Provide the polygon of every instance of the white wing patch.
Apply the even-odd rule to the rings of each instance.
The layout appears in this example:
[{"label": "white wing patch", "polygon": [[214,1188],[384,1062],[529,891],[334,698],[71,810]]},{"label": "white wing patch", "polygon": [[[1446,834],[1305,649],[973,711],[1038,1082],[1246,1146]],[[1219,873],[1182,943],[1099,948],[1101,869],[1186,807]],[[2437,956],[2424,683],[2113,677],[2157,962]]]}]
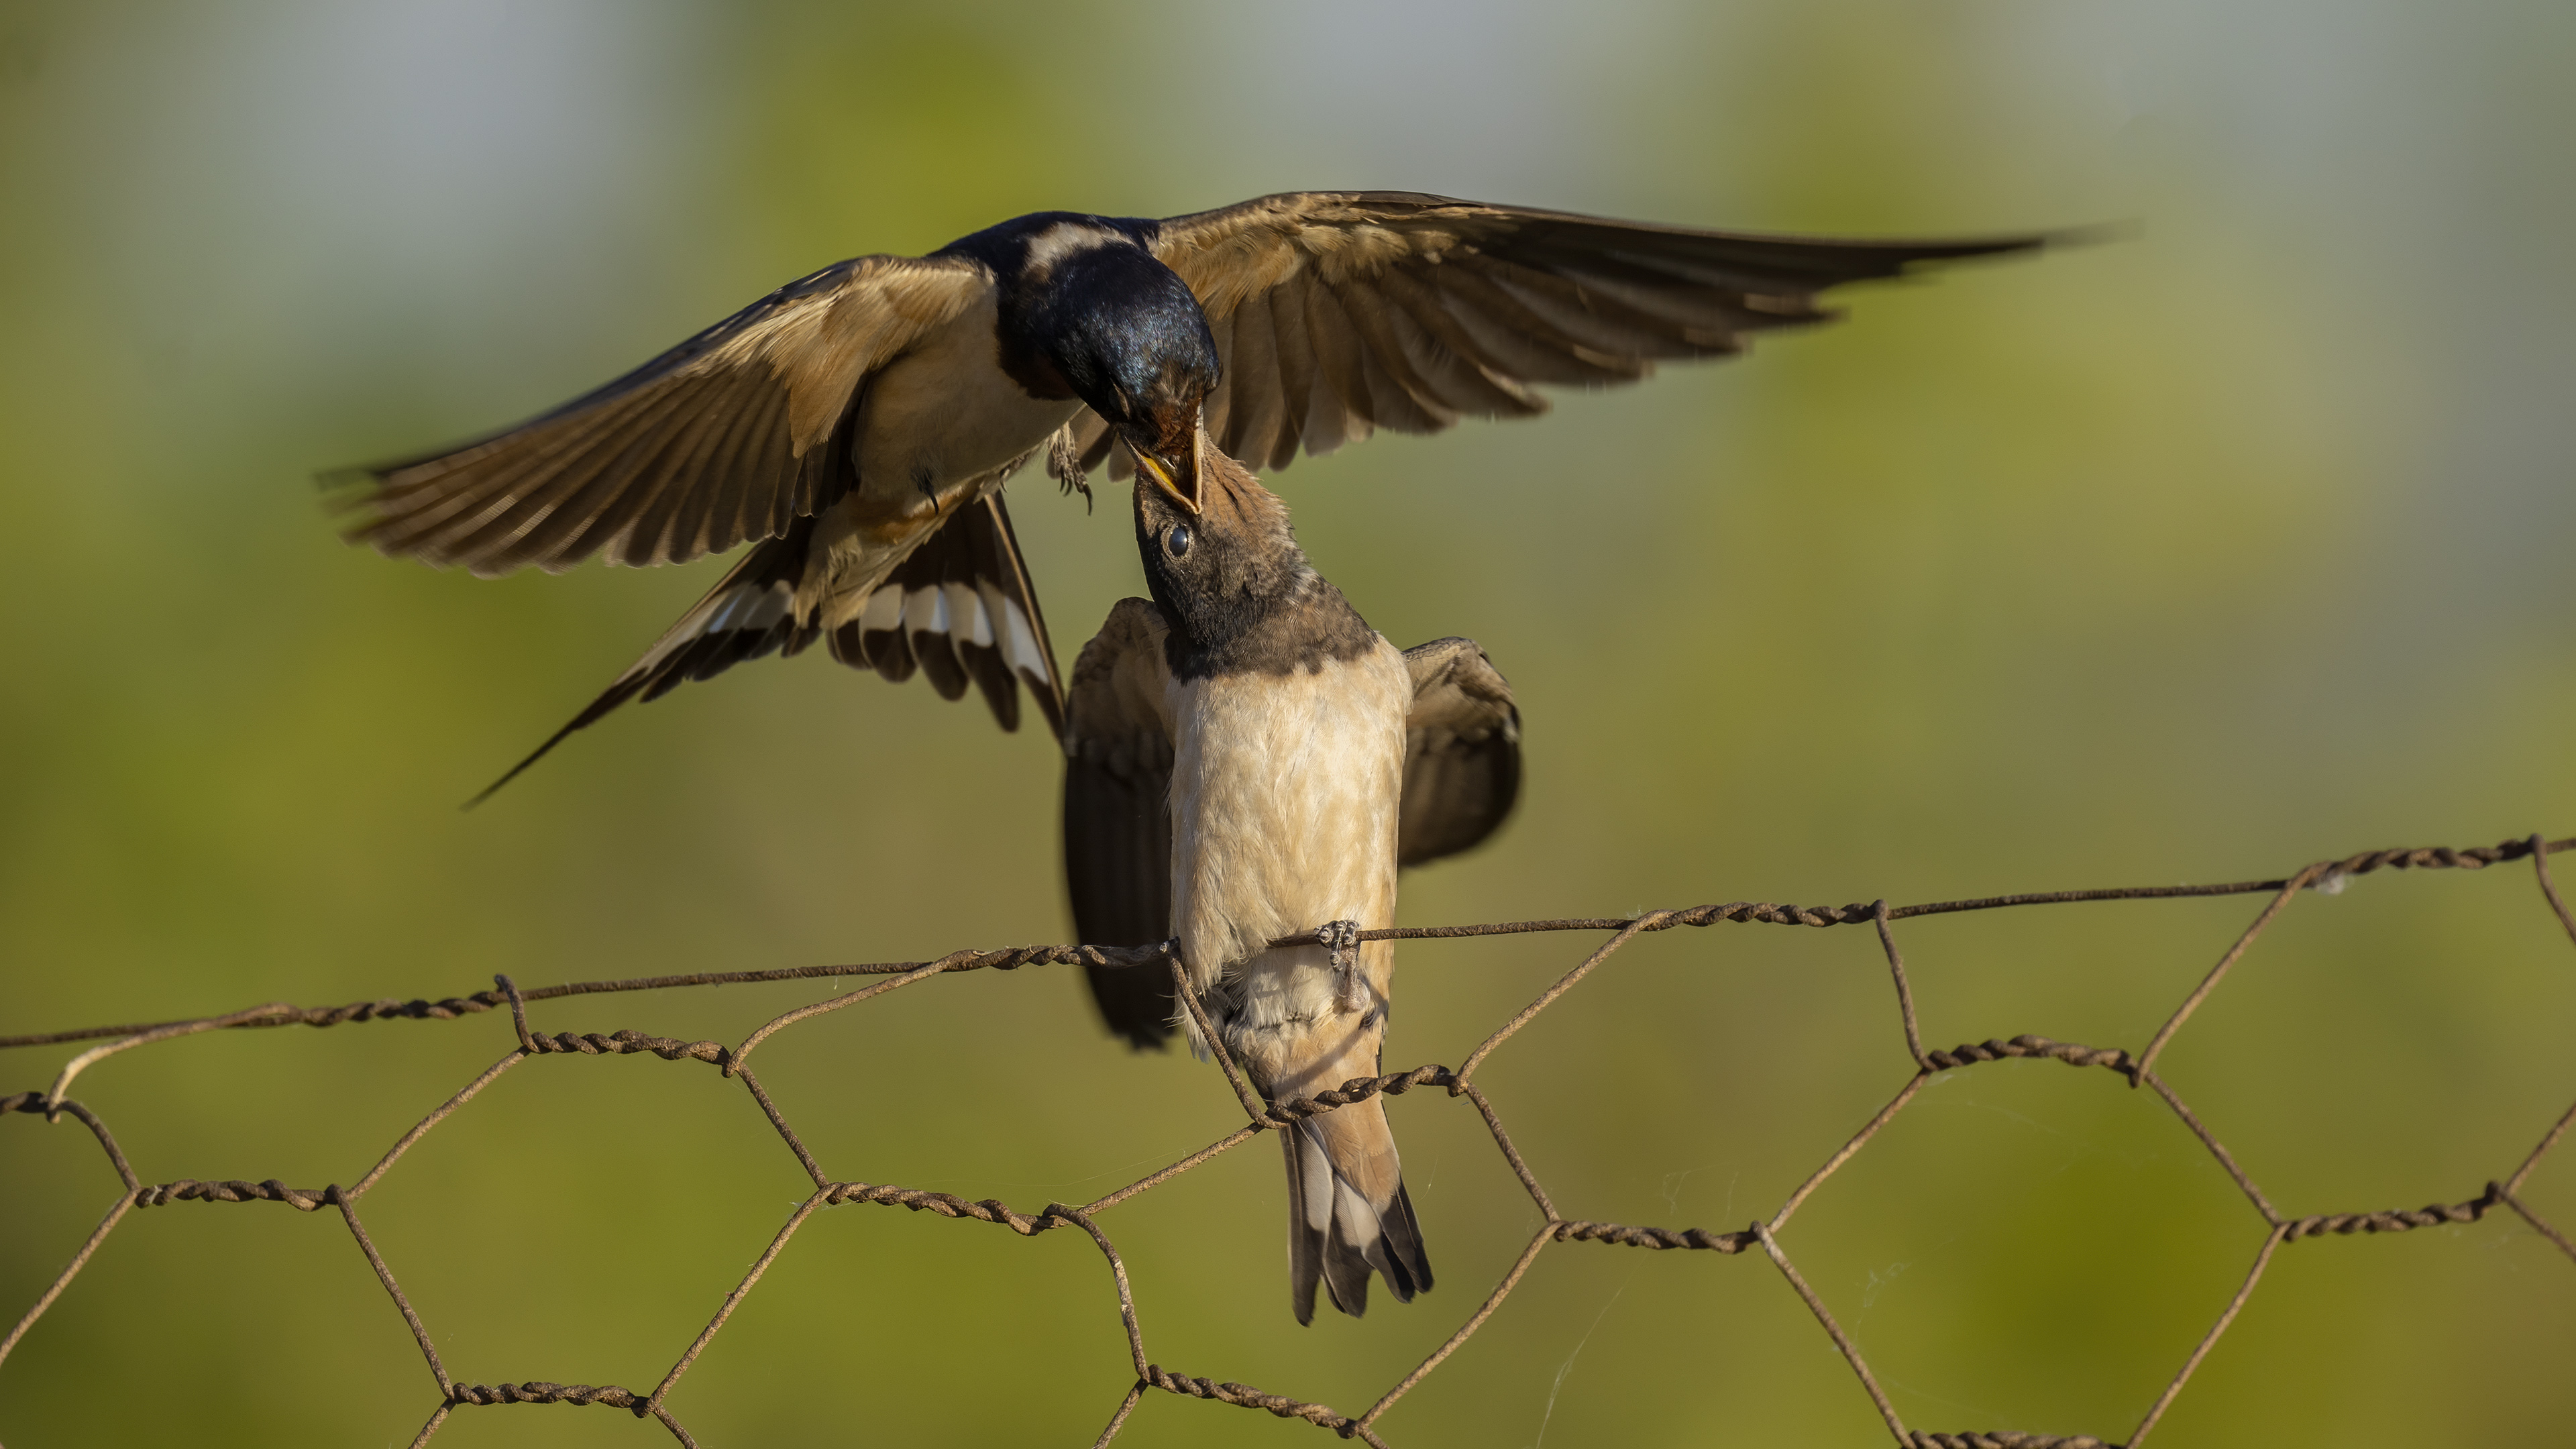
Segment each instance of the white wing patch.
[{"label": "white wing patch", "polygon": [[901,615],[904,632],[915,637],[925,634],[947,635],[948,629],[947,613],[941,589],[934,587],[901,591]]},{"label": "white wing patch", "polygon": [[993,642],[993,632],[976,589],[969,583],[950,581],[940,587],[953,643],[990,649]]},{"label": "white wing patch", "polygon": [[[620,683],[649,679],[657,667],[701,642],[732,634],[766,635],[789,617],[794,608],[794,586],[780,579],[765,584],[749,580],[708,596],[621,677]],[[677,682],[676,678],[655,688],[651,698]]]},{"label": "white wing patch", "polygon": [[903,590],[899,585],[878,588],[869,598],[862,612],[860,622],[862,630],[870,632],[890,632],[896,629],[903,616],[904,604]]},{"label": "white wing patch", "polygon": [[776,625],[793,608],[794,590],[788,582],[781,580],[764,587],[746,584],[711,602],[713,608],[704,619],[686,632],[689,638],[699,638],[735,631],[764,631]]},{"label": "white wing patch", "polygon": [[645,653],[576,717],[492,787],[497,789],[572,734],[626,704],[655,700],[686,682],[708,680],[737,664],[774,654],[790,657],[827,638],[834,659],[899,682],[921,671],[944,698],[955,699],[979,687],[997,722],[1007,731],[1019,725],[1021,684],[1034,694],[1051,730],[1061,736],[1063,700],[1022,562],[999,497],[979,497],[897,564],[895,577],[866,592],[855,618],[842,611],[861,586],[853,579],[842,590],[815,515],[800,516],[785,532],[753,547]]},{"label": "white wing patch", "polygon": [[[1022,676],[1033,690],[1046,691],[1050,686],[1049,662],[1030,617],[1018,603],[988,581],[974,584],[951,580],[931,587],[882,586],[871,595],[861,614],[861,629],[871,637],[900,633],[914,658],[944,646],[972,669],[969,651],[996,655],[1004,667]],[[896,641],[870,637],[867,645],[871,653]]]},{"label": "white wing patch", "polygon": [[1026,614],[1017,604],[1006,599],[1001,607],[1007,623],[1007,656],[1013,668],[1033,681],[1047,678],[1048,661]]},{"label": "white wing patch", "polygon": [[933,533],[887,576],[842,595],[829,631],[833,657],[899,683],[920,672],[941,696],[953,700],[979,689],[1004,729],[1016,728],[1022,684],[1035,696],[1052,732],[1062,731],[1062,695],[1044,630],[998,496],[972,499],[951,522]]},{"label": "white wing patch", "polygon": [[[1022,600],[979,570],[974,577],[897,577],[870,591],[856,618],[840,627],[833,649],[845,661],[899,681],[924,671],[941,694],[953,699],[980,683],[1008,724],[1016,714],[1005,702],[1015,677],[1043,701],[1053,701],[1057,686],[1040,627]],[[791,654],[804,647],[811,605],[801,608],[795,580],[775,576],[745,578],[706,597],[627,676],[649,678],[656,694],[685,678],[706,678],[732,662],[783,647]],[[677,669],[666,682],[658,675]]]}]

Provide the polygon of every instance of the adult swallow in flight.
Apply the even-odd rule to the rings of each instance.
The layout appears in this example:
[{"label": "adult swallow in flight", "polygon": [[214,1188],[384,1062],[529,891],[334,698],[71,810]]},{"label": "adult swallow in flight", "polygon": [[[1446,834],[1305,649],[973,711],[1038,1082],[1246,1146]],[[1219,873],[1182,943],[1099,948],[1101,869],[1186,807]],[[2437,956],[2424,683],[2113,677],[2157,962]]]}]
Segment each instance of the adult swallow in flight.
[{"label": "adult swallow in flight", "polygon": [[795,281],[615,381],[525,423],[465,446],[354,472],[371,485],[352,535],[385,552],[495,575],[530,566],[559,571],[597,554],[626,565],[677,563],[756,543],[649,651],[511,775],[611,710],[774,651],[792,655],[823,639],[840,661],[900,681],[918,670],[948,699],[978,686],[1005,730],[1017,727],[1021,682],[1060,736],[1065,706],[1052,646],[998,489],[1039,450],[1069,487],[1105,458],[1120,477],[1131,462],[1178,502],[1201,500],[1201,427],[1221,451],[1270,470],[1384,430],[1433,433],[1466,416],[1527,416],[1547,409],[1538,384],[1598,386],[1643,378],[1656,360],[1734,354],[1753,332],[1826,320],[1822,291],[1926,263],[2033,248],[2045,239],[1855,241],[1730,234],[1388,192],[1280,194],[1213,211],[1160,220],[1049,212],[1013,219],[920,257],[861,256]]},{"label": "adult swallow in flight", "polygon": [[[1392,926],[1399,867],[1471,847],[1500,824],[1517,794],[1519,728],[1510,689],[1473,641],[1453,637],[1401,652],[1371,628],[1294,543],[1285,506],[1221,450],[1199,446],[1195,489],[1152,473],[1135,487],[1136,536],[1153,599],[1123,599],[1077,660],[1069,700],[1064,824],[1069,882],[1085,942],[1173,939],[1214,1026],[1257,1090],[1273,1101],[1305,1097],[1378,1072],[1391,990],[1393,941],[1269,947],[1280,936]],[[1292,1309],[1309,1323],[1318,1281],[1343,1313],[1362,1314],[1373,1272],[1401,1302],[1432,1285],[1432,1274],[1379,1097],[1305,1120],[1282,1134],[1288,1176]],[[1105,1015],[1140,1045],[1173,1029],[1172,984],[1145,967],[1091,973]]]}]

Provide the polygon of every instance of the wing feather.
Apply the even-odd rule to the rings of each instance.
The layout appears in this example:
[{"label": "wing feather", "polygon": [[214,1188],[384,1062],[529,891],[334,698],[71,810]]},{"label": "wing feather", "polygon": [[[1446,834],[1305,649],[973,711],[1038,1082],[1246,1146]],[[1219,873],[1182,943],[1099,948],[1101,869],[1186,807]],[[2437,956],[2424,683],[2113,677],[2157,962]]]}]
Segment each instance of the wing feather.
[{"label": "wing feather", "polygon": [[[806,520],[781,538],[766,541],[750,551],[633,665],[619,675],[600,696],[468,804],[480,804],[571,736],[629,702],[650,702],[690,679],[708,679],[731,665],[790,646],[801,649],[800,632],[809,638],[813,626],[800,619],[792,603],[805,567],[814,526]],[[774,612],[763,612],[761,600],[774,601]],[[759,627],[737,627],[737,622],[761,621]]]},{"label": "wing feather", "polygon": [[1407,748],[1398,835],[1398,864],[1409,867],[1465,851],[1484,841],[1505,821],[1516,802],[1520,776],[1518,715],[1508,684],[1473,640],[1447,637],[1404,651],[1416,698],[1407,722]]},{"label": "wing feather", "polygon": [[995,491],[964,505],[886,576],[830,635],[833,655],[855,668],[872,668],[893,683],[922,671],[939,694],[953,701],[976,687],[1004,730],[1016,730],[1019,720],[1018,686],[1026,685],[1055,735],[1063,734],[1064,697],[1044,619],[1000,494]]},{"label": "wing feather", "polygon": [[[915,673],[916,652],[942,695],[959,699],[973,683],[1004,730],[1016,730],[1020,720],[1018,687],[1026,685],[1054,733],[1063,734],[1064,699],[1045,625],[1000,497],[996,492],[972,501],[919,545],[860,606],[857,616],[833,628],[826,623],[828,550],[818,547],[815,519],[793,519],[783,536],[758,544],[645,653],[577,716],[478,797],[479,803],[572,735],[627,703],[651,702],[686,682],[709,680],[738,663],[776,653],[794,655],[827,635],[833,655],[853,668],[872,668],[897,683]],[[903,617],[911,600],[924,600],[918,631]]]},{"label": "wing feather", "polygon": [[544,558],[580,551],[578,540],[586,529],[593,526],[621,485],[631,491],[639,508],[662,491],[700,449],[735,418],[703,408],[674,405],[640,440],[635,460],[623,470],[602,469],[589,482],[548,513],[532,517],[513,541],[516,546]]},{"label": "wing feather", "polygon": [[1444,400],[1461,412],[1502,416],[1523,416],[1546,410],[1545,400],[1512,374],[1509,362],[1448,309],[1435,279],[1427,280],[1401,272],[1390,272],[1382,290],[1421,336],[1416,346],[1422,358],[1442,376]]},{"label": "wing feather", "polygon": [[1285,468],[1300,450],[1328,452],[1341,441],[1339,429],[1333,430],[1332,441],[1317,449],[1313,422],[1319,411],[1338,418],[1338,406],[1319,399],[1319,366],[1305,315],[1306,280],[1299,278],[1269,289],[1265,295],[1271,319],[1279,397],[1283,406],[1282,434],[1263,466],[1276,470]]},{"label": "wing feather", "polygon": [[844,261],[784,287],[624,376],[547,414],[488,438],[437,453],[350,472],[374,486],[362,502],[369,512],[348,534],[387,552],[497,575],[523,567],[566,568],[606,546],[628,565],[680,562],[785,532],[794,519],[821,511],[851,485],[830,443],[868,375],[973,304],[993,285],[989,271],[967,258],[871,256]]},{"label": "wing feather", "polygon": [[[1320,455],[1381,427],[1408,432],[1440,431],[1464,416],[1518,416],[1545,410],[1531,384],[1597,384],[1643,378],[1655,359],[1731,355],[1755,332],[1830,319],[1815,297],[1843,283],[1897,275],[1924,264],[2032,248],[2048,238],[1859,241],[1703,231],[1397,192],[1285,193],[1159,223],[1153,251],[1190,284],[1214,328],[1233,324],[1225,373],[1207,408],[1221,446],[1260,467],[1285,468],[1299,450]],[[1271,433],[1250,394],[1269,393],[1284,407],[1282,433]],[[1268,303],[1268,330],[1245,324]]]},{"label": "wing feather", "polygon": [[[1077,659],[1067,700],[1064,742],[1067,758],[1063,821],[1066,876],[1079,938],[1087,944],[1131,946],[1158,942],[1169,937],[1171,825],[1168,803],[1174,732],[1164,699],[1169,676],[1163,645],[1166,628],[1160,611],[1147,600],[1130,598],[1119,602]],[[1162,1047],[1172,1033],[1173,995],[1169,976],[1150,967],[1112,969],[1087,965],[1088,986],[1108,1027],[1139,1049]]]},{"label": "wing feather", "polygon": [[[773,397],[751,397],[743,407],[718,407],[715,387],[708,387],[682,406],[704,424],[697,451],[674,460],[672,467],[632,477],[602,469],[590,498],[563,509],[569,528],[546,558],[579,559],[601,548],[616,565],[642,565],[670,548],[670,528],[697,477],[725,477],[742,472],[752,451],[743,438],[755,438],[774,426],[779,414]],[[564,570],[564,562],[543,562],[547,570]]]},{"label": "wing feather", "polygon": [[1239,308],[1228,317],[1224,375],[1238,380],[1239,386],[1221,390],[1219,399],[1226,405],[1221,424],[1213,415],[1208,426],[1220,449],[1230,457],[1251,459],[1257,468],[1276,448],[1284,402],[1278,343],[1273,334],[1270,308],[1265,304]]},{"label": "wing feather", "polygon": [[1595,386],[1628,381],[1644,376],[1652,365],[1644,360],[1603,359],[1599,351],[1540,315],[1496,279],[1470,267],[1443,267],[1435,274],[1440,290],[1453,299],[1449,314],[1517,379],[1524,382]]},{"label": "wing feather", "polygon": [[[746,413],[758,413],[758,398],[739,399],[750,405],[738,409],[729,405],[738,399],[713,375],[684,380],[667,394],[661,407],[628,423],[608,419],[581,456],[567,460],[560,472],[561,486],[528,495],[510,514],[526,521],[505,538],[512,551],[552,562],[547,566],[560,570],[592,538],[605,539],[621,520],[647,513],[651,499],[680,491],[682,485],[662,463],[697,422],[741,426]],[[498,537],[499,518],[486,528]]]},{"label": "wing feather", "polygon": [[1366,389],[1361,345],[1337,296],[1320,277],[1301,278],[1293,293],[1301,304],[1309,347],[1317,366],[1306,417],[1307,452],[1317,454],[1329,453],[1345,443],[1363,442],[1372,432],[1375,418]]}]

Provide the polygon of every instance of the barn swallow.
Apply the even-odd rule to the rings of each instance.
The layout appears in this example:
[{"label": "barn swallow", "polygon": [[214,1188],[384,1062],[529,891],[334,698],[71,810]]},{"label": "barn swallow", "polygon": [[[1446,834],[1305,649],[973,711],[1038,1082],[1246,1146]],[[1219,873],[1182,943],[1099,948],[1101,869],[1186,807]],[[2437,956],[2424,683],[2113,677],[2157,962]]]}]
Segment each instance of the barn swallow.
[{"label": "barn swallow", "polygon": [[[1148,473],[1135,486],[1136,535],[1152,598],[1123,600],[1077,659],[1069,701],[1064,823],[1068,877],[1084,941],[1176,939],[1185,969],[1224,1045],[1271,1102],[1311,1095],[1378,1072],[1391,988],[1393,941],[1354,942],[1350,931],[1393,925],[1398,867],[1471,847],[1499,826],[1517,794],[1519,727],[1510,689],[1472,640],[1450,638],[1398,652],[1313,568],[1292,537],[1286,507],[1221,450],[1201,444],[1196,490]],[[1288,1182],[1292,1311],[1310,1323],[1318,1281],[1343,1313],[1362,1314],[1373,1272],[1400,1302],[1432,1286],[1432,1274],[1380,1098],[1300,1121],[1282,1135]],[[1114,1026],[1142,1044],[1179,1026],[1206,1055],[1194,1017],[1173,1018],[1171,985],[1134,968],[1091,973],[1101,1007]],[[1340,946],[1268,944],[1320,929]]]},{"label": "barn swallow", "polygon": [[874,255],[840,262],[789,284],[633,371],[530,421],[461,447],[331,476],[368,483],[351,536],[390,554],[497,575],[530,566],[559,571],[595,555],[634,566],[685,562],[751,541],[757,545],[608,689],[501,782],[609,711],[772,652],[794,654],[823,639],[838,660],[900,681],[918,670],[948,699],[978,686],[1005,730],[1017,727],[1021,683],[1061,737],[1064,696],[1039,606],[998,488],[1040,450],[1069,489],[1105,460],[1186,504],[1201,500],[1203,432],[1221,452],[1271,470],[1384,430],[1434,433],[1467,416],[1527,416],[1547,409],[1538,385],[1601,386],[1645,377],[1656,360],[1732,355],[1753,332],[1827,320],[1822,291],[1933,262],[2033,248],[2045,237],[1862,242],[1723,233],[1390,192],[1278,194],[1218,210],[1160,220],[1046,212],[998,224],[921,257]]}]

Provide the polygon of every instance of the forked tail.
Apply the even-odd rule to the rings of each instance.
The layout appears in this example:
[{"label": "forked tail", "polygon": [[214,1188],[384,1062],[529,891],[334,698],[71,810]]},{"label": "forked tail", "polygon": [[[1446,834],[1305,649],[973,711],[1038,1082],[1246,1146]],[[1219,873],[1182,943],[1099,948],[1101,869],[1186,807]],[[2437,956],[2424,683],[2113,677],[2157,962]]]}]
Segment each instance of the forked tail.
[{"label": "forked tail", "polygon": [[1280,1136],[1287,1166],[1292,1309],[1301,1325],[1312,1321],[1316,1286],[1321,1280],[1335,1308],[1354,1317],[1365,1313],[1370,1276],[1380,1275],[1398,1302],[1407,1302],[1434,1284],[1419,1225],[1400,1175],[1400,1166],[1381,1102],[1373,1098],[1300,1123]]}]

